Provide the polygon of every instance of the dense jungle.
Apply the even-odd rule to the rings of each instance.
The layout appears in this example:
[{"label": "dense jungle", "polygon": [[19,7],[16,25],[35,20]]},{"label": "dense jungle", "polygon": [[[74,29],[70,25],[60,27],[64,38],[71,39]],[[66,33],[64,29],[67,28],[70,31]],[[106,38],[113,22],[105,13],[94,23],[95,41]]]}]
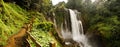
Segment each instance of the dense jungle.
[{"label": "dense jungle", "polygon": [[[67,2],[58,0],[0,0],[0,47],[120,47],[120,0],[67,0]],[[59,1],[60,1],[59,3],[55,4],[53,3],[58,1]]]}]

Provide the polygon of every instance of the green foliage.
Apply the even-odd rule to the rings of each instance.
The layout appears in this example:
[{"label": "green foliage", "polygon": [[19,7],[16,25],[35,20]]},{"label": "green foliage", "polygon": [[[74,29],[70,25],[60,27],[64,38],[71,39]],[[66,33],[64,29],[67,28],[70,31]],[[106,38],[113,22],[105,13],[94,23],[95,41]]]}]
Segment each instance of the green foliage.
[{"label": "green foliage", "polygon": [[[31,19],[31,17],[35,16],[36,18],[33,25],[33,29],[31,33],[42,46],[43,47],[48,47],[50,42],[55,40],[53,35],[52,37],[47,31],[51,31],[52,30],[53,32],[53,23],[51,22],[46,21],[45,16],[49,14],[50,12],[51,6],[52,8],[51,4],[51,1],[49,0],[39,0],[33,1],[35,0],[29,0],[23,1],[23,0],[18,3],[18,1],[19,0],[15,0],[15,2],[17,2],[16,4],[14,3],[6,3],[2,0],[0,0],[0,46],[2,46],[6,45],[7,39],[12,35],[18,32],[21,27],[23,24],[24,23],[28,22],[29,19]],[[22,7],[25,7],[29,9],[29,7],[32,9],[31,7],[34,7],[31,5],[36,5],[35,8],[35,11],[33,8],[32,12],[30,9],[30,11],[26,11],[26,10],[18,6],[20,6],[23,5]],[[35,44],[34,46],[33,42],[30,41],[31,44],[32,42],[32,46],[35,47]],[[57,43],[57,47],[61,47],[58,45]],[[28,3],[29,4],[24,4],[24,3]],[[36,8],[37,6],[38,8],[37,10]],[[37,11],[42,10],[39,12]],[[16,5],[17,3],[19,5]],[[36,2],[37,1],[39,2]],[[41,1],[43,2],[40,2]]]},{"label": "green foliage", "polygon": [[31,46],[32,47],[36,47],[35,43],[31,40],[30,39],[29,37],[28,40],[28,41]]},{"label": "green foliage", "polygon": [[51,38],[50,35],[47,35],[49,34],[43,31],[37,30],[39,31],[35,30],[32,32],[31,31],[32,36],[34,36],[36,40],[40,43],[42,47],[49,47],[49,42],[53,40]]},{"label": "green foliage", "polygon": [[39,25],[37,27],[37,28],[42,30],[45,31],[49,31],[53,29],[53,24],[50,22],[43,22],[39,23]]},{"label": "green foliage", "polygon": [[0,5],[2,5],[2,7],[0,7],[1,11],[0,9],[0,45],[5,45],[7,41],[8,37],[9,37],[13,34],[17,32],[24,22],[27,21],[27,15],[26,17],[27,13],[27,12],[18,6],[18,5],[10,3],[5,3],[2,1]]},{"label": "green foliage", "polygon": [[[43,47],[50,47],[50,45],[48,45],[52,42],[55,42],[57,47],[60,47],[59,43],[57,43],[54,37],[55,36],[53,36],[47,31],[51,31],[51,29],[53,33],[53,23],[47,21],[36,19],[35,20],[31,34],[33,36],[38,43],[39,41],[39,44]],[[34,44],[32,42],[33,47],[34,47]]]},{"label": "green foliage", "polygon": [[[67,2],[67,7],[70,8],[79,10],[81,12],[82,16],[86,21],[83,22],[86,22],[88,26],[86,27],[88,28],[86,28],[88,32],[92,31],[94,32],[98,32],[95,34],[99,34],[100,37],[101,35],[104,43],[105,43],[106,47],[120,47],[119,43],[120,41],[119,34],[120,36],[120,28],[119,30],[120,22],[120,8],[119,10],[120,6],[120,0],[110,0],[104,1],[106,0],[100,0],[93,3],[91,3],[91,2],[87,0],[83,1],[82,0],[78,0],[72,1],[74,0],[69,0],[68,4]],[[87,16],[86,17],[86,18],[83,17]]]},{"label": "green foliage", "polygon": [[49,32],[45,32],[41,30],[35,29],[33,29],[33,31],[31,33],[32,36],[38,41],[41,46],[42,47],[50,47],[50,45],[48,45],[52,42],[55,42],[57,47],[60,47],[58,43],[57,43],[53,37],[53,36],[50,35]]},{"label": "green foliage", "polygon": [[66,9],[65,4],[65,2],[61,2],[55,6],[53,12],[54,10],[55,16],[55,18],[57,26],[60,27],[62,22],[66,19],[68,18],[66,17],[70,15],[69,14],[68,9]]}]

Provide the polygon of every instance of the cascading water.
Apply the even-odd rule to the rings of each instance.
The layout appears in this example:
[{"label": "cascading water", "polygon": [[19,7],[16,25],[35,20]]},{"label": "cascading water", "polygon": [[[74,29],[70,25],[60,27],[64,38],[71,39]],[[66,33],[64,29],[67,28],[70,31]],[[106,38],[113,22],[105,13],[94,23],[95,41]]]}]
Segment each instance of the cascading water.
[{"label": "cascading water", "polygon": [[[89,45],[87,37],[84,35],[83,28],[81,20],[79,20],[77,19],[77,15],[75,11],[70,9],[69,8],[70,16],[71,24],[71,28],[72,30],[71,31],[72,33],[69,33],[70,31],[68,31],[68,29],[64,30],[63,29],[62,25],[63,26],[62,24],[61,28],[62,26],[61,31],[62,35],[64,39],[66,39],[72,38],[75,42],[79,43],[79,46],[82,47],[91,47],[91,45]],[[68,37],[69,37],[70,38],[68,38]]]}]

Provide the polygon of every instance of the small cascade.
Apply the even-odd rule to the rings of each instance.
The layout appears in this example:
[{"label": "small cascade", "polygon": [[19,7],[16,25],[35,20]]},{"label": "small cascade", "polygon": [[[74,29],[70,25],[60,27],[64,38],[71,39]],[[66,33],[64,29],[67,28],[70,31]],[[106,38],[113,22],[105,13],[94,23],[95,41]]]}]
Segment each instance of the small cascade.
[{"label": "small cascade", "polygon": [[71,30],[69,30],[66,28],[64,29],[62,24],[61,26],[61,32],[64,39],[71,39],[79,44],[79,47],[91,47],[91,45],[89,45],[87,37],[85,36],[83,30],[82,21],[77,19],[77,15],[76,11],[69,9],[70,15],[71,26]]}]

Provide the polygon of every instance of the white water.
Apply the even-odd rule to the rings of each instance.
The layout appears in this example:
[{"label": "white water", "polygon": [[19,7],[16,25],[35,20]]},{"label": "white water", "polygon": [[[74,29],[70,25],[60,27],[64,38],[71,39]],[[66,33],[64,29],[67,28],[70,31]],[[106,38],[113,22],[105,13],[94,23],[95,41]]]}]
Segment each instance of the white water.
[{"label": "white water", "polygon": [[69,8],[70,14],[71,23],[72,27],[72,36],[73,40],[78,41],[80,41],[80,37],[82,33],[79,33],[83,31],[79,31],[80,29],[79,30],[79,25],[80,25],[78,20],[77,19],[77,14],[75,14],[75,12],[70,9]]},{"label": "white water", "polygon": [[66,39],[69,37],[71,38],[78,43],[79,43],[80,47],[91,47],[91,45],[89,45],[87,37],[85,36],[83,30],[82,21],[77,19],[77,15],[75,11],[70,9],[69,8],[71,22],[72,33],[69,32],[67,28],[67,30],[63,30],[63,27],[61,28],[62,32],[61,30],[63,38]]}]

